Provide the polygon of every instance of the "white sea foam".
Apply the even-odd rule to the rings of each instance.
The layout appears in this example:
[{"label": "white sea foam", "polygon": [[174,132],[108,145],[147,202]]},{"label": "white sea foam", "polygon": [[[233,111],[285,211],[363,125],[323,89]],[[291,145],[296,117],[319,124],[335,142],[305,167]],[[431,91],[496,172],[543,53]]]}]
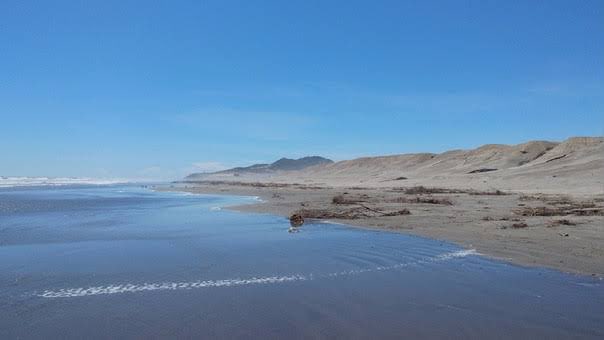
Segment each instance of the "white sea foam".
[{"label": "white sea foam", "polygon": [[12,177],[0,176],[0,188],[5,187],[35,186],[50,186],[73,185],[104,185],[126,183],[126,180],[116,179],[102,179],[84,178],[62,177]]},{"label": "white sea foam", "polygon": [[462,250],[454,252],[447,253],[439,255],[434,258],[435,261],[445,261],[451,259],[464,257],[472,255],[476,255],[478,254],[476,250],[474,249],[465,249],[467,250]]},{"label": "white sea foam", "polygon": [[308,274],[300,274],[281,276],[255,277],[246,279],[203,280],[186,282],[169,282],[134,284],[117,284],[102,286],[97,286],[82,288],[72,288],[56,290],[46,290],[35,295],[46,298],[63,298],[118,294],[123,293],[145,292],[169,290],[185,290],[205,288],[226,287],[253,285],[280,284],[290,282],[311,280],[321,278],[330,278],[344,276],[357,275],[372,272],[376,272],[400,269],[409,266],[426,263],[440,262],[454,259],[479,254],[473,249],[446,253],[413,261],[387,266],[381,266],[363,269],[359,269],[349,270],[318,275]]},{"label": "white sea foam", "polygon": [[194,193],[190,192],[177,192],[178,195],[183,196],[200,196],[205,194]]},{"label": "white sea foam", "polygon": [[139,284],[123,284],[82,288],[63,289],[54,291],[50,290],[45,291],[37,296],[48,298],[76,297],[100,295],[150,291],[167,290],[181,290],[201,288],[220,287],[227,287],[260,284],[270,284],[306,280],[307,278],[301,275],[292,275],[290,276],[279,276],[243,279],[209,280],[204,281],[182,282],[149,283]]}]

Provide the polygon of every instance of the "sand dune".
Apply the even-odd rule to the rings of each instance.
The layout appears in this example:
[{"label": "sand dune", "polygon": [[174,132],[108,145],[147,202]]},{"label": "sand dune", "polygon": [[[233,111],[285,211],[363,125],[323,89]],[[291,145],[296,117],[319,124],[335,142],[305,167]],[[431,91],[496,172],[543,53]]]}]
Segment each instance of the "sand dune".
[{"label": "sand dune", "polygon": [[604,193],[604,137],[573,137],[560,143],[545,141],[532,141],[516,145],[488,144],[472,150],[453,150],[438,154],[426,153],[408,154],[374,157],[366,157],[310,167],[299,171],[282,171],[267,175],[258,175],[252,174],[235,177],[228,174],[219,174],[207,175],[203,180],[225,180],[312,184],[339,187],[357,186],[368,187],[383,187],[423,185],[455,188],[496,189],[532,192],[590,194]]}]

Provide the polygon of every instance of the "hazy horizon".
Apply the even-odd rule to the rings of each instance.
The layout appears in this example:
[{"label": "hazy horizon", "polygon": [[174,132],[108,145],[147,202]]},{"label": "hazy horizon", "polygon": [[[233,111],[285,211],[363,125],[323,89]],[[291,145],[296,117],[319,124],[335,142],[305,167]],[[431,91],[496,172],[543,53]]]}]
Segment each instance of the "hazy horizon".
[{"label": "hazy horizon", "polygon": [[364,156],[474,148],[487,143],[516,144],[532,140],[561,141],[571,136],[604,136],[604,47],[600,42],[604,38],[603,1],[503,2],[478,3],[382,1],[378,3],[346,2],[346,6],[334,3],[268,1],[261,6],[243,1],[174,2],[143,6],[110,1],[74,4],[62,1],[38,4],[8,1],[0,5],[0,42],[6,47],[0,64],[0,141],[4,146],[0,166],[1,176],[47,176],[171,180],[193,172],[208,171],[317,154],[337,161]]}]

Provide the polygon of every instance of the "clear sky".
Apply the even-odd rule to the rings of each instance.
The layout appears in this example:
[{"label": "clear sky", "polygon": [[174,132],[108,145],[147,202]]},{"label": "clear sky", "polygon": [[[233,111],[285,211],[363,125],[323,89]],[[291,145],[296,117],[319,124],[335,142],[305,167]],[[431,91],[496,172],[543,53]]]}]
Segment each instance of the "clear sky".
[{"label": "clear sky", "polygon": [[562,140],[572,135],[604,135],[604,1],[400,1],[225,1],[49,1],[1,0],[0,11],[0,175],[113,177],[171,179],[192,171],[272,161],[282,156],[294,157],[316,154],[340,160],[358,156],[468,148],[487,143],[516,143],[535,139]]}]

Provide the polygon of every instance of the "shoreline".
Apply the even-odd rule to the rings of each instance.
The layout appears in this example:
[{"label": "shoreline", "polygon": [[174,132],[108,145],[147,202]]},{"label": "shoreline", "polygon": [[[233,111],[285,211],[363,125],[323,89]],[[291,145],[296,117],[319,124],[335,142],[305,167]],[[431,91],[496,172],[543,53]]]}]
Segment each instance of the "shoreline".
[{"label": "shoreline", "polygon": [[[550,194],[546,195],[509,192],[483,192],[464,190],[448,190],[444,192],[415,193],[401,192],[399,188],[312,187],[265,183],[256,185],[222,182],[161,186],[154,190],[212,194],[256,196],[261,201],[224,208],[243,212],[266,213],[288,217],[294,212],[303,211],[310,215],[340,216],[344,218],[315,218],[369,230],[380,230],[424,237],[436,240],[449,242],[468,249],[475,249],[483,256],[524,266],[540,266],[569,273],[604,278],[604,234],[601,227],[604,223],[604,198],[599,195],[572,196],[560,194]],[[582,216],[568,215],[569,211],[582,214],[586,212],[596,214]],[[401,208],[408,210],[409,214],[395,215]],[[336,196],[345,198],[340,204],[333,203]],[[559,214],[560,207],[569,207]],[[589,207],[578,211],[576,207],[587,207],[589,202]]]}]

